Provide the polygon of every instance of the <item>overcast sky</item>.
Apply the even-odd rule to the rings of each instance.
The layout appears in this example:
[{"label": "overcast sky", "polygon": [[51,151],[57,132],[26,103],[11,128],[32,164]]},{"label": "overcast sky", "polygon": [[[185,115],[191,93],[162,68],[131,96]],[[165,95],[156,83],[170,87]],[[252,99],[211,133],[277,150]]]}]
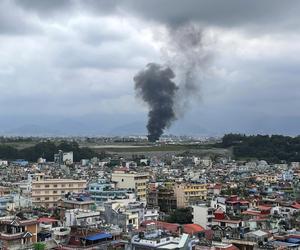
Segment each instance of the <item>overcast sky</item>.
[{"label": "overcast sky", "polygon": [[133,76],[149,62],[166,63],[163,51],[168,45],[166,30],[175,30],[187,24],[193,24],[203,30],[206,48],[212,53],[212,58],[204,70],[198,73],[200,91],[199,98],[194,98],[182,117],[176,121],[167,133],[188,134],[221,134],[225,132],[299,134],[300,124],[300,19],[299,15],[300,1],[264,0],[243,1],[239,0],[150,0],[50,0],[0,0],[0,132],[5,133],[54,133],[63,134],[71,130],[70,134],[146,133],[147,107],[135,97]]}]

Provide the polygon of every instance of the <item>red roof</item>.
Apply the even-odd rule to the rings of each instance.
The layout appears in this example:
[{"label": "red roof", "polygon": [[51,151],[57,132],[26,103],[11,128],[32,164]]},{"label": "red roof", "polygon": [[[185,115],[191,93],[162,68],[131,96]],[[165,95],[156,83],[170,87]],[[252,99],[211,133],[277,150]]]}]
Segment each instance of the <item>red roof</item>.
[{"label": "red roof", "polygon": [[241,204],[248,204],[250,202],[248,201],[240,201]]},{"label": "red roof", "polygon": [[223,222],[233,224],[238,224],[242,221],[240,220],[235,220],[221,219],[213,219],[213,221],[218,222]]},{"label": "red roof", "polygon": [[[155,223],[158,229],[162,229],[168,231],[172,233],[178,233],[178,232],[180,225],[175,223],[171,223],[160,221],[149,220],[147,221],[142,222],[141,226],[145,226],[151,224],[151,223]],[[184,225],[183,226],[183,232],[191,235],[200,232],[204,232],[205,230],[203,227],[197,224],[186,224]]]},{"label": "red roof", "polygon": [[242,214],[252,215],[257,216],[261,216],[262,215],[260,211],[247,210],[247,211],[242,212]]},{"label": "red roof", "polygon": [[213,213],[216,214],[225,214],[223,213],[225,212],[220,209],[217,210]]},{"label": "red roof", "polygon": [[172,233],[176,233],[178,230],[179,224],[171,223],[169,223],[161,221],[147,220],[149,221],[145,221],[140,225],[144,226],[148,225],[152,223],[156,223],[155,224],[159,230],[160,229],[161,229],[172,232]]},{"label": "red roof", "polygon": [[239,203],[241,201],[234,200],[236,201],[227,200],[226,203],[230,203],[235,204]]},{"label": "red roof", "polygon": [[40,223],[53,223],[59,221],[53,218],[43,217],[42,217],[37,220],[39,224]]},{"label": "red roof", "polygon": [[184,227],[184,233],[190,234],[191,235],[196,233],[205,231],[205,229],[201,226],[197,224],[186,224],[182,226]]},{"label": "red roof", "polygon": [[300,204],[296,202],[292,205],[290,206],[296,209],[300,209]]},{"label": "red roof", "polygon": [[259,207],[258,205],[258,209],[263,210],[271,210],[271,207],[267,206],[260,205]]}]

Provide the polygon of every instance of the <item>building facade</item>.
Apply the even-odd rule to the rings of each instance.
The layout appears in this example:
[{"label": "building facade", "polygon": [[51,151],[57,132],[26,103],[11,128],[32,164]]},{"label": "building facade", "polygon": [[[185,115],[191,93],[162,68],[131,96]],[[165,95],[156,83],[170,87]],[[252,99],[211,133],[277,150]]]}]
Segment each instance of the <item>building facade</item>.
[{"label": "building facade", "polygon": [[178,183],[174,185],[174,192],[176,197],[177,203],[177,207],[180,208],[188,207],[188,206],[196,204],[202,201],[205,201],[207,197],[207,185],[205,184],[191,183]]},{"label": "building facade", "polygon": [[79,193],[84,191],[86,187],[86,180],[58,179],[45,179],[43,175],[38,175],[32,180],[31,187],[31,194],[32,202],[33,206],[38,207],[53,207],[57,206],[60,199],[65,195],[69,193]]},{"label": "building facade", "polygon": [[138,200],[147,202],[147,185],[149,180],[149,176],[148,173],[139,173],[133,172],[119,171],[115,171],[112,175],[112,181],[117,183],[117,187],[121,189],[129,189],[136,192],[137,198]]}]

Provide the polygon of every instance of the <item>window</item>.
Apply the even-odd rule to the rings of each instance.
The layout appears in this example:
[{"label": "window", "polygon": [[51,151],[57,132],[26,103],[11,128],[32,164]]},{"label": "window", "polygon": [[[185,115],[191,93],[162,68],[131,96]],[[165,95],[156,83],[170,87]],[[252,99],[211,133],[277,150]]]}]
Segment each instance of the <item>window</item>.
[{"label": "window", "polygon": [[37,201],[40,201],[40,198],[36,198]]},{"label": "window", "polygon": [[57,186],[57,184],[54,184],[53,187],[56,188]]},{"label": "window", "polygon": [[65,184],[61,184],[61,187],[65,187]]},{"label": "window", "polygon": [[66,191],[61,191],[62,194],[66,193],[64,192]]},{"label": "window", "polygon": [[49,197],[46,197],[45,200],[49,200]]},{"label": "window", "polygon": [[73,187],[73,183],[72,185],[70,182],[69,187]]},{"label": "window", "polygon": [[53,194],[57,194],[57,193],[56,189],[54,192],[53,190]]},{"label": "window", "polygon": [[48,183],[47,185],[46,183],[45,188],[49,188],[50,187]]}]

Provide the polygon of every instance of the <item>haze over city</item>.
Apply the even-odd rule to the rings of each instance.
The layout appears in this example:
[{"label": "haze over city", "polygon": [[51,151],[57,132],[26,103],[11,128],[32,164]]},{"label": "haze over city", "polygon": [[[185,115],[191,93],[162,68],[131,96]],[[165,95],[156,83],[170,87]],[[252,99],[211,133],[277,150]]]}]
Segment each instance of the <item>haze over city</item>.
[{"label": "haze over city", "polygon": [[[136,96],[134,85],[134,76],[148,64],[153,62],[165,65],[170,58],[166,54],[171,43],[170,38],[180,28],[192,25],[202,32],[205,52],[211,56],[209,62],[195,72],[196,85],[199,89],[196,95],[187,97],[188,101],[187,107],[183,110],[165,133],[198,135],[221,135],[227,132],[298,135],[299,120],[300,90],[298,70],[300,66],[299,57],[300,50],[299,35],[300,23],[298,13],[300,3],[296,0],[283,5],[281,1],[239,1],[235,0],[221,1],[179,1],[137,1],[131,0],[119,1],[19,0],[14,1],[2,0],[0,4],[0,97],[1,134],[17,135],[112,135],[147,134],[146,126],[148,109],[146,104]],[[178,84],[178,77],[173,80]]]}]

